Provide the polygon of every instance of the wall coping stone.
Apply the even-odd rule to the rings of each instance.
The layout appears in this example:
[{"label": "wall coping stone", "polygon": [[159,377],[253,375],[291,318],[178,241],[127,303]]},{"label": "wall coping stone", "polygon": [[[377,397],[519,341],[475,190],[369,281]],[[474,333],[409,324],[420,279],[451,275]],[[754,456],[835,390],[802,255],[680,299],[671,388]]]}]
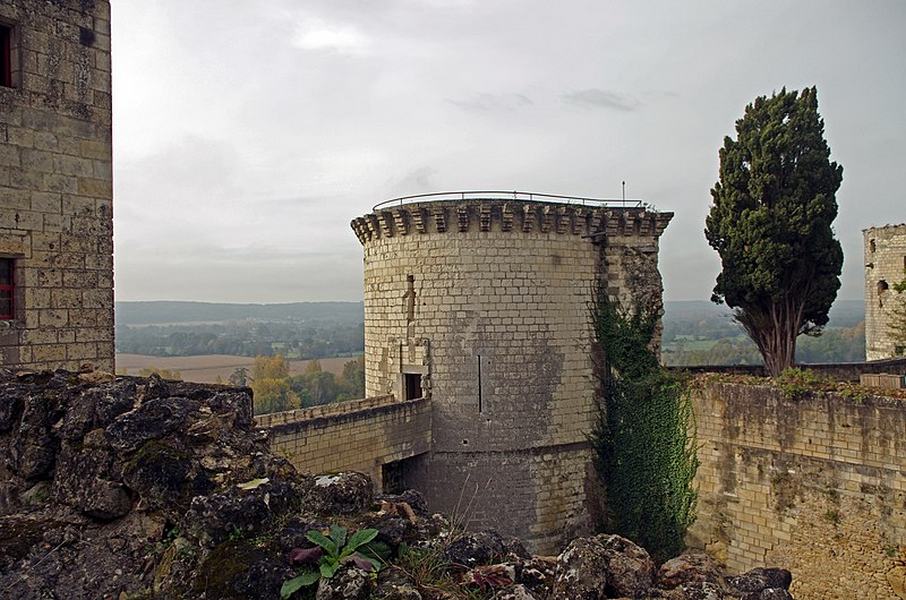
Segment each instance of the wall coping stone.
[{"label": "wall coping stone", "polygon": [[397,401],[393,394],[355,400],[338,402],[302,409],[259,415],[255,417],[258,428],[273,428],[278,426],[312,422],[318,419],[335,417],[357,413],[363,413],[382,408],[403,406],[416,404],[425,399],[402,401]]}]

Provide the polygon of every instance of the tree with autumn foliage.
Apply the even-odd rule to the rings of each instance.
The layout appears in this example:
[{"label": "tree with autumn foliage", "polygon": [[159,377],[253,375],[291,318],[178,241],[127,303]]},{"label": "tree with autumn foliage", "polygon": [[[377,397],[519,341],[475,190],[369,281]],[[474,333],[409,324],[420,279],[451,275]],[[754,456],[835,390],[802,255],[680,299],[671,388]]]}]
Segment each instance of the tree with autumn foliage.
[{"label": "tree with autumn foliage", "polygon": [[763,95],[747,106],[743,117],[736,122],[736,140],[726,136],[720,154],[719,180],[711,191],[713,201],[704,230],[709,243],[720,255],[722,266],[711,299],[734,309],[734,316],[758,347],[768,371],[775,376],[793,364],[799,334],[818,335],[828,320],[828,313],[839,288],[843,254],[831,228],[838,211],[835,195],[842,182],[843,167],[830,160],[830,150],[824,136],[824,123],[818,112],[817,90],[813,86],[800,92],[783,90],[769,97]]},{"label": "tree with autumn foliage", "polygon": [[281,354],[273,356],[258,356],[255,360],[252,372],[251,385],[253,392],[255,414],[262,414],[290,410],[300,407],[299,397],[293,391],[289,383],[289,364]]}]

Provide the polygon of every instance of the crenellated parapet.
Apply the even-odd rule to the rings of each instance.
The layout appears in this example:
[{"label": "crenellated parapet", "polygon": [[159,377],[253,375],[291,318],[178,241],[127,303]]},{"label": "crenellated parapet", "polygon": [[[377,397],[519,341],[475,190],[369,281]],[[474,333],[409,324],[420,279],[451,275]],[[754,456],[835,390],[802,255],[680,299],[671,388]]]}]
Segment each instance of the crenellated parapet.
[{"label": "crenellated parapet", "polygon": [[501,231],[520,231],[524,233],[551,233],[586,237],[596,241],[618,236],[660,237],[674,215],[670,212],[659,212],[639,207],[594,206],[560,203],[490,199],[489,200],[447,201],[417,203],[381,209],[353,220],[351,226],[362,245],[377,238],[435,233],[455,233]]}]

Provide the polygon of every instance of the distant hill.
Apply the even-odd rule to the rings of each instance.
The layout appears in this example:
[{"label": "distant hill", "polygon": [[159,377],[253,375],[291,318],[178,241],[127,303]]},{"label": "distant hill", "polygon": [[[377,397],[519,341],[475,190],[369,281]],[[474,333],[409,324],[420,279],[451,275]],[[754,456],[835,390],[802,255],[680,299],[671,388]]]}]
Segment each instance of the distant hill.
[{"label": "distant hill", "polygon": [[[116,307],[116,343],[118,352],[163,357],[222,355],[252,357],[263,355],[281,354],[291,359],[300,359],[355,356],[364,349],[363,302],[333,302],[269,304],[239,304],[171,301],[148,302],[117,302]],[[669,364],[738,364],[760,360],[754,347],[731,317],[729,308],[705,301],[671,301],[665,303],[663,340],[664,355]],[[862,360],[864,356],[864,308],[861,300],[837,300],[831,311],[831,320],[824,337],[800,339],[799,354],[801,359],[816,362],[839,360]]]},{"label": "distant hill", "polygon": [[252,304],[192,302],[184,301],[135,301],[131,302],[116,302],[116,325],[137,325],[222,322],[244,320],[315,322],[333,321],[346,323],[363,321],[364,311],[362,302],[308,302],[269,304]]},{"label": "distant hill", "polygon": [[[116,319],[118,325],[142,325],[172,323],[217,322],[250,319],[268,321],[362,321],[364,317],[363,302],[305,302],[272,304],[191,302],[185,301],[134,301],[116,303]],[[665,322],[690,321],[709,321],[725,319],[731,312],[728,307],[705,301],[665,301]],[[864,320],[864,302],[860,300],[847,300],[837,299],[831,310],[831,327],[850,327]]]},{"label": "distant hill", "polygon": [[[708,301],[665,301],[665,323],[684,321],[704,322],[725,319],[732,311],[725,305],[717,305]],[[830,313],[830,327],[851,327],[864,320],[864,300],[852,300],[838,299],[833,304]]]}]

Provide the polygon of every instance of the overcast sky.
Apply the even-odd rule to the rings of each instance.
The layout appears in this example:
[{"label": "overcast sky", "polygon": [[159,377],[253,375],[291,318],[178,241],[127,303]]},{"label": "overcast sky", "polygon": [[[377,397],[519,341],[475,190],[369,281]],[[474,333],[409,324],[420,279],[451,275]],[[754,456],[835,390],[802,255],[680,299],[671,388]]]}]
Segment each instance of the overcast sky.
[{"label": "overcast sky", "polygon": [[618,197],[623,179],[629,194],[677,214],[661,241],[661,266],[668,299],[708,299],[720,264],[702,233],[718,166],[717,151],[747,103],[758,95],[815,84],[833,158],[845,167],[836,230],[846,257],[840,298],[862,297],[862,227],[906,220],[903,176],[906,171],[906,1],[658,2],[443,0],[115,0],[113,6],[116,288],[118,300],[165,299],[271,302],[362,299],[362,251],[348,223],[384,198],[449,189],[512,189],[603,197]]}]

